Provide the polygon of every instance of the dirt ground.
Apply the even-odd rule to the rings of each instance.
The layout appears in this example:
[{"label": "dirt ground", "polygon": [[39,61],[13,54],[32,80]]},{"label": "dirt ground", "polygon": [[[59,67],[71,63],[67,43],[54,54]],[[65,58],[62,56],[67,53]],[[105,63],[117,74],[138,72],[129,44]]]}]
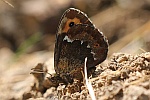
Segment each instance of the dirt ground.
[{"label": "dirt ground", "polygon": [[[134,100],[149,100],[150,98],[150,80],[149,82],[150,76],[150,52],[146,52],[139,55],[135,55],[120,53],[113,54],[113,55],[108,64],[108,65],[101,66],[101,65],[97,67],[97,68],[94,75],[90,78],[90,81],[92,85],[96,99],[99,100]],[[35,75],[34,73],[35,81],[34,86],[32,86],[31,90],[23,94],[23,98],[24,100],[28,98],[35,98],[40,97],[40,99],[59,100],[91,100],[91,96],[89,95],[89,91],[84,81],[80,83],[79,81],[75,80],[73,84],[70,84],[66,85],[62,83],[59,84],[58,87],[54,87],[56,84],[53,85],[51,80],[47,79],[43,76],[43,78],[41,74],[37,73]],[[38,69],[43,68],[40,70],[46,71],[45,67],[43,64],[39,64],[35,67]],[[44,78],[43,80],[41,79]]]},{"label": "dirt ground", "polygon": [[[62,83],[59,83],[58,86],[51,80],[48,78],[53,77],[49,74],[51,69],[52,71],[50,63],[54,60],[50,59],[47,61],[43,59],[36,57],[35,57],[37,55],[42,54],[43,58],[53,54],[51,52],[51,54],[47,52],[38,52],[37,54],[33,54],[34,56],[33,56],[30,55],[25,57],[25,56],[14,64],[14,66],[18,66],[24,64],[25,64],[26,68],[24,69],[16,67],[12,68],[7,71],[3,73],[3,77],[1,77],[1,81],[0,90],[1,90],[0,97],[1,97],[6,100],[13,100],[20,99],[24,100],[28,99],[33,100],[33,99],[40,100],[80,100],[78,99],[85,100],[91,100],[91,95],[90,97],[89,92],[86,85],[85,86],[85,81],[80,82],[76,80],[75,80],[73,84],[70,84],[66,85]],[[138,55],[134,55],[122,53],[114,53],[112,57],[109,60],[98,66],[94,74],[90,77],[89,81],[90,81],[94,91],[97,100],[149,100],[150,98],[150,80],[149,82],[150,76],[150,52],[146,52]],[[32,67],[35,68],[36,66],[37,72],[45,72],[43,73],[38,73],[30,74],[30,72],[34,72],[31,69],[33,62],[35,62],[38,60],[42,61],[46,61],[45,63],[40,63],[37,65]],[[37,59],[27,61],[27,59],[31,58],[35,58]]]},{"label": "dirt ground", "polygon": [[[0,69],[0,100],[27,100],[25,99],[34,100],[91,100],[91,96],[85,82],[87,80],[80,81],[74,80],[73,84],[69,84],[67,85],[62,82],[62,80],[55,78],[54,61],[54,52],[55,36],[57,29],[58,24],[62,14],[67,9],[71,7],[77,8],[85,12],[90,18],[98,29],[104,33],[108,40],[109,44],[107,59],[102,63],[97,66],[95,71],[89,79],[93,88],[96,100],[150,100],[150,16],[150,4],[149,0],[92,0],[87,2],[87,0],[67,0],[61,3],[60,0],[55,0],[55,3],[51,0],[2,0],[0,3]],[[10,6],[11,3],[14,7],[14,8]]]}]

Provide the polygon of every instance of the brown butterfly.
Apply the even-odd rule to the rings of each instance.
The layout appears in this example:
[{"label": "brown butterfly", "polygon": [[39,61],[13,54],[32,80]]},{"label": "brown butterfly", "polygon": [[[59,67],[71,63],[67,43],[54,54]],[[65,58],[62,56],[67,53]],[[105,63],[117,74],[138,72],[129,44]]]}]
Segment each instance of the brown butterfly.
[{"label": "brown butterfly", "polygon": [[73,78],[80,79],[82,79],[81,71],[84,69],[84,63],[86,56],[87,58],[87,69],[89,73],[91,69],[95,69],[95,66],[99,64],[105,60],[107,56],[108,48],[108,44],[107,40],[103,34],[102,32],[101,32],[96,28],[95,27],[91,21],[87,16],[87,15],[79,10],[74,8],[69,8],[71,9],[66,10],[62,16],[59,27],[58,26],[58,31],[56,35],[55,51],[54,56],[54,68],[56,72],[56,74],[60,76],[61,78],[67,80],[65,81],[71,82]]}]

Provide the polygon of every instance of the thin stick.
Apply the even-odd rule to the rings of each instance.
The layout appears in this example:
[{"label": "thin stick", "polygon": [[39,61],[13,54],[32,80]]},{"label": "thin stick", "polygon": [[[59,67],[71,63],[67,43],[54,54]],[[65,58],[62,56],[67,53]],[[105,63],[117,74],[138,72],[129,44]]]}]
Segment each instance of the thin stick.
[{"label": "thin stick", "polygon": [[4,2],[8,5],[12,7],[13,9],[14,7],[12,4],[5,0],[1,0]]},{"label": "thin stick", "polygon": [[39,69],[33,68],[30,70],[34,70],[29,74],[41,73],[46,73],[50,75],[51,77],[52,75],[46,71],[41,70]]},{"label": "thin stick", "polygon": [[85,75],[84,74],[85,77],[86,85],[90,95],[92,99],[92,100],[96,100],[96,99],[93,88],[90,81],[88,81],[87,74],[87,70],[86,65],[87,61],[87,57],[86,56],[85,61],[84,71]]}]

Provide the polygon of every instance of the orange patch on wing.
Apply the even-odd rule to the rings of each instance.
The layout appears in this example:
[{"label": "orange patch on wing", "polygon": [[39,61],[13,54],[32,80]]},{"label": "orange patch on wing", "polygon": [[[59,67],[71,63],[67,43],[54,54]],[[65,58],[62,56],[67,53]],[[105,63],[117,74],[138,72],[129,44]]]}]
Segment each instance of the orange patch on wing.
[{"label": "orange patch on wing", "polygon": [[74,19],[68,19],[65,26],[63,30],[63,32],[67,32],[70,28],[69,26],[70,22],[74,22],[76,24],[80,24],[81,22],[79,21],[81,20],[75,17]]}]

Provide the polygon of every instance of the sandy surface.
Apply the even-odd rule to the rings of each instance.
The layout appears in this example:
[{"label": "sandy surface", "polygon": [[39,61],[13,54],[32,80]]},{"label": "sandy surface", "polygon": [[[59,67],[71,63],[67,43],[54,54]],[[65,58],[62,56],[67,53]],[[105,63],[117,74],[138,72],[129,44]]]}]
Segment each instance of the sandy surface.
[{"label": "sandy surface", "polygon": [[[69,84],[67,85],[61,82],[62,81],[56,81],[59,83],[56,83],[49,78],[53,77],[48,73],[54,73],[53,67],[53,56],[49,59],[47,55],[53,55],[53,53],[43,52],[38,52],[28,56],[30,55],[22,56],[17,62],[12,64],[11,66],[16,66],[4,72],[1,72],[1,76],[0,81],[1,79],[0,92],[1,90],[0,96],[4,99],[12,99],[10,100],[17,99],[36,99],[45,100],[49,99],[56,100],[60,99],[63,100],[69,100],[67,99],[74,100],[80,99],[87,100],[91,100],[91,96],[89,94],[89,90],[88,90],[86,85],[85,84],[85,80],[81,81],[75,80],[73,84]],[[150,81],[149,83],[150,75],[150,53],[146,52],[138,55],[134,55],[122,53],[114,53],[112,57],[106,62],[100,65],[98,65],[96,70],[89,80],[91,83],[97,100],[104,100],[108,99],[119,100],[131,100],[135,99],[142,100],[149,100],[150,98]],[[29,73],[34,71],[30,68],[35,68],[40,69],[39,73],[41,70],[45,73],[40,73],[31,74]],[[40,55],[41,56],[39,58],[38,55]],[[31,59],[33,58],[31,57],[35,58],[37,59]],[[37,62],[39,63],[37,66]],[[41,57],[42,54],[43,57]]]}]

